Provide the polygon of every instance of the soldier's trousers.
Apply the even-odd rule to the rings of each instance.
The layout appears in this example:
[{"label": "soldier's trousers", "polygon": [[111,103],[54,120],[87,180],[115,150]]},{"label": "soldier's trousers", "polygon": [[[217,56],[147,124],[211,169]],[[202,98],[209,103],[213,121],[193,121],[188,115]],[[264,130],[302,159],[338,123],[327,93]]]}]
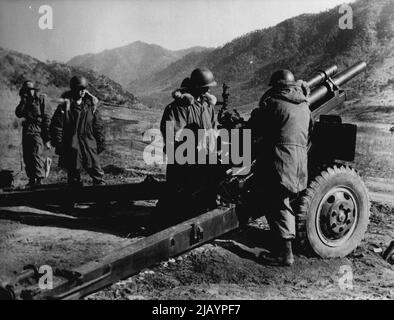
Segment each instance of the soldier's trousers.
[{"label": "soldier's trousers", "polygon": [[[93,180],[93,184],[98,184],[104,182],[103,175],[104,177],[104,173],[102,170],[99,166],[95,166],[95,167],[85,169],[86,171],[92,179]],[[68,179],[68,183],[71,184],[79,184],[81,181],[81,170],[79,169],[68,169],[67,171]]]},{"label": "soldier's trousers", "polygon": [[40,134],[26,134],[24,133],[22,138],[23,156],[25,167],[26,173],[29,179],[35,179],[39,178],[41,179],[45,177],[45,172],[43,154],[43,142],[42,138]]},{"label": "soldier's trousers", "polygon": [[266,217],[271,229],[276,237],[289,240],[294,239],[296,234],[295,221],[295,216],[294,209],[291,204],[294,203],[294,199],[298,196],[284,188],[275,188],[270,191],[267,200],[268,203]]}]

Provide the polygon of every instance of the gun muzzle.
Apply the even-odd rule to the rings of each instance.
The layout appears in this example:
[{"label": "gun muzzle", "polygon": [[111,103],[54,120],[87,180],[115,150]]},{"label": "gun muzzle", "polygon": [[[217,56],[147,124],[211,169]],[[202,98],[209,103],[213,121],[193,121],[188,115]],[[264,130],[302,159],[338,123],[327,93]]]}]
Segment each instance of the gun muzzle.
[{"label": "gun muzzle", "polygon": [[[366,70],[367,65],[366,62],[359,62],[341,72],[333,77],[331,83],[338,87],[346,83],[355,77],[362,72]],[[322,85],[315,87],[310,96],[311,111],[315,110],[313,104],[314,104],[325,97],[329,92],[329,87]]]},{"label": "gun muzzle", "polygon": [[308,85],[311,89],[322,83],[328,79],[330,77],[331,77],[337,73],[338,69],[337,65],[334,65],[324,70],[318,70],[316,75],[314,76],[310,79],[306,81]]}]

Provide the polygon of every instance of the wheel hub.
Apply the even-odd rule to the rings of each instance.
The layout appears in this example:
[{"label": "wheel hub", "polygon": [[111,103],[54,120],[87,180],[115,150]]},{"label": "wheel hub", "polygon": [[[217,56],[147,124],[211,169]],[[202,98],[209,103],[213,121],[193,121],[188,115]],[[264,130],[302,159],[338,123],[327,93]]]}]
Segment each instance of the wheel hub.
[{"label": "wheel hub", "polygon": [[341,187],[337,187],[330,190],[322,200],[319,207],[319,213],[317,219],[319,235],[325,243],[331,246],[337,246],[347,240],[355,226],[355,223],[357,215],[357,208],[356,201],[350,190]]}]

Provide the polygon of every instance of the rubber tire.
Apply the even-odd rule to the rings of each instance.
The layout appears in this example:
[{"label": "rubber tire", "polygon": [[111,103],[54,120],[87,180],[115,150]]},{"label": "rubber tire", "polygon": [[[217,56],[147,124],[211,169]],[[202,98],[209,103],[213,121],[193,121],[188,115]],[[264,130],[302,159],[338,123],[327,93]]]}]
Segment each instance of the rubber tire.
[{"label": "rubber tire", "polygon": [[[350,253],[359,245],[365,234],[369,221],[369,215],[370,203],[367,189],[361,178],[354,169],[347,166],[334,166],[327,168],[312,180],[300,201],[300,205],[296,215],[296,229],[297,235],[296,240],[298,249],[305,253],[312,252],[323,258],[345,257]],[[343,245],[336,247],[331,247],[324,243],[318,236],[315,223],[318,207],[325,194],[335,187],[345,187],[351,190],[359,209],[358,216],[358,220],[352,235]]]}]

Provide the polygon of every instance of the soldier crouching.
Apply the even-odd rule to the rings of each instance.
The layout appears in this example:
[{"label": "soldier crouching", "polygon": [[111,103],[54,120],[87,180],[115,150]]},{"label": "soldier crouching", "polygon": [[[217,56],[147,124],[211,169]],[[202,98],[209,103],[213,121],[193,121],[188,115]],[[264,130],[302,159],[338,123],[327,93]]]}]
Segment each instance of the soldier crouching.
[{"label": "soldier crouching", "polygon": [[99,155],[105,148],[105,137],[100,113],[97,107],[98,100],[87,91],[88,81],[83,77],[74,76],[70,81],[70,91],[62,95],[64,102],[59,105],[52,119],[51,126],[51,131],[52,143],[55,147],[55,151],[59,156],[59,166],[67,170],[68,176],[68,183],[72,185],[81,185],[81,170],[85,169],[92,179],[94,185],[104,185],[103,172],[100,165],[99,159]]}]

